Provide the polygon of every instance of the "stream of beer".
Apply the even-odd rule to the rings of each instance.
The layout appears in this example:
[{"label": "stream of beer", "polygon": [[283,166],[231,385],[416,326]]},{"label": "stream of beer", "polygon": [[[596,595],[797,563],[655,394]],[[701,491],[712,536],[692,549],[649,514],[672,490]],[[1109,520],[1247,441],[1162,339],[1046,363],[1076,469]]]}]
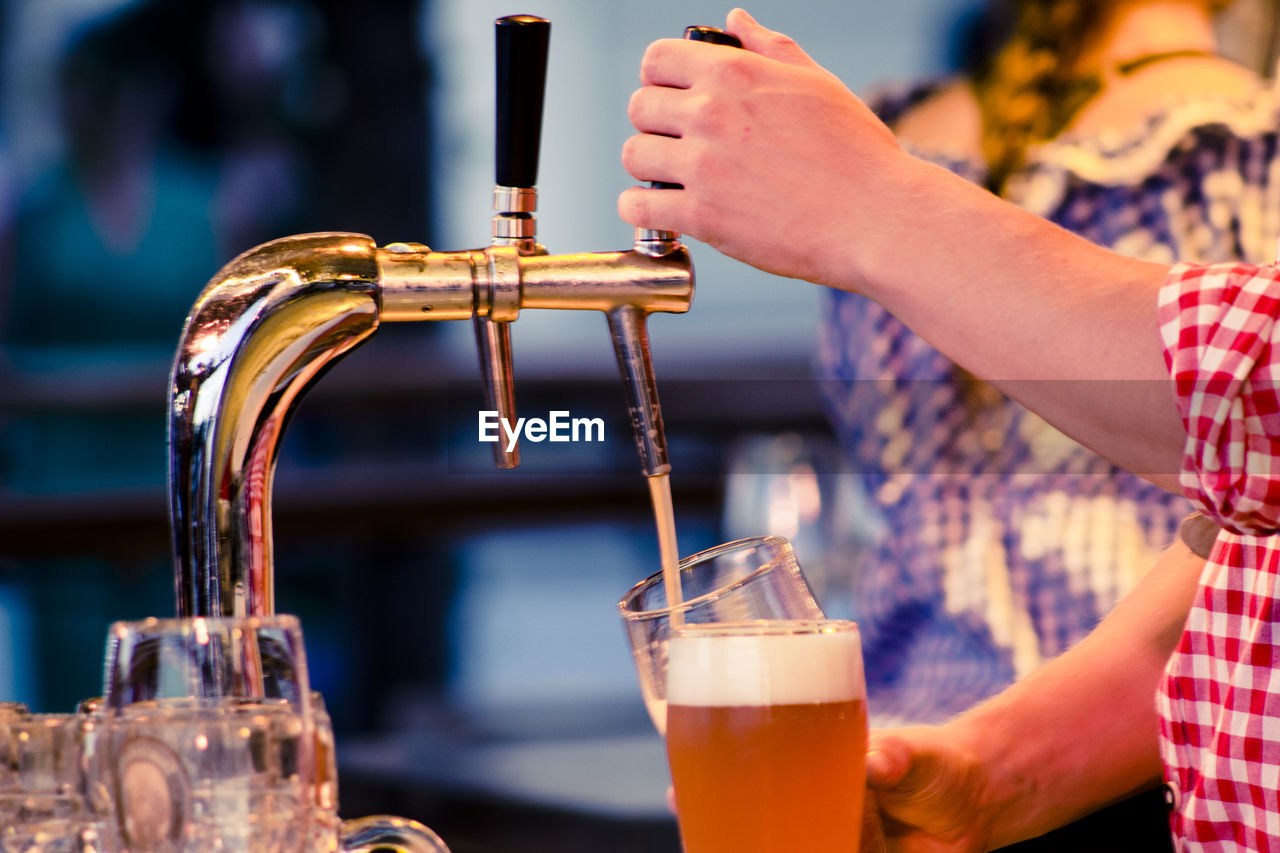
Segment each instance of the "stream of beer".
[{"label": "stream of beer", "polygon": [[679,628],[683,623],[683,613],[675,609],[683,602],[679,576],[679,556],[669,474],[663,473],[647,478],[654,510],[658,536],[659,552],[668,607],[672,608],[669,621],[671,628]]}]

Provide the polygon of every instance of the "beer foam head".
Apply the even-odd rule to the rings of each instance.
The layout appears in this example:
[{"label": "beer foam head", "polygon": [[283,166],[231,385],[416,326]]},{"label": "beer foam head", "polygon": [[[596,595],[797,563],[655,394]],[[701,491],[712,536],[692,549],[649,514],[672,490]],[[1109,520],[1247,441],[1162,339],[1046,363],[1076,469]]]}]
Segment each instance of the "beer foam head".
[{"label": "beer foam head", "polygon": [[671,637],[667,696],[669,704],[712,706],[759,706],[844,701],[865,697],[859,635],[853,623],[783,622],[688,625]]}]

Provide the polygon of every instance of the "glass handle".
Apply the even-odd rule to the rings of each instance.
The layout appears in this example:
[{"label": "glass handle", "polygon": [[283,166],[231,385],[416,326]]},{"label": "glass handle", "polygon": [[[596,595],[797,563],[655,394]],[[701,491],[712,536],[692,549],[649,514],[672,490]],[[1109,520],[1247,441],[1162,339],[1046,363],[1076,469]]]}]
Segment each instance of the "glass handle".
[{"label": "glass handle", "polygon": [[389,816],[377,815],[343,822],[341,830],[341,849],[346,853],[372,853],[377,850],[389,850],[398,853],[450,853],[449,849],[436,833],[417,821]]}]

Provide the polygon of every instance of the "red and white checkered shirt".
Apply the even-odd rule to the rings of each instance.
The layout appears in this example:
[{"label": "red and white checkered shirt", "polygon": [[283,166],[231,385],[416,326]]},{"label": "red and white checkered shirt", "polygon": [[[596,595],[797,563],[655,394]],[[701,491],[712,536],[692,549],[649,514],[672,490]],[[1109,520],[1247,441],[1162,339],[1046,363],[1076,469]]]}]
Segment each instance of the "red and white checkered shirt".
[{"label": "red and white checkered shirt", "polygon": [[1172,830],[1180,851],[1280,850],[1280,534],[1280,337],[1280,266],[1220,265],[1179,265],[1172,270],[1158,298],[1160,330],[1188,437],[1181,481],[1187,496],[1224,528],[1212,549],[1183,634],[1157,695],[1165,779],[1173,793]]}]

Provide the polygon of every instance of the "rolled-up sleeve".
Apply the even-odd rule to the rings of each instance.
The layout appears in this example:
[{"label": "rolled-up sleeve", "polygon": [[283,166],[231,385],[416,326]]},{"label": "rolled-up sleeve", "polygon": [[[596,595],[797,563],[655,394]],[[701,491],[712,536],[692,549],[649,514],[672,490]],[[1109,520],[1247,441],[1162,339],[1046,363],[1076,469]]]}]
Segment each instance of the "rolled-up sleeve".
[{"label": "rolled-up sleeve", "polygon": [[1277,392],[1280,367],[1274,363],[1280,355],[1275,346],[1280,332],[1280,265],[1256,266],[1243,264],[1183,265],[1174,266],[1159,293],[1159,324],[1166,363],[1174,380],[1179,407],[1187,435],[1180,482],[1187,496],[1226,529],[1248,534],[1266,534],[1280,529],[1280,397]]}]

